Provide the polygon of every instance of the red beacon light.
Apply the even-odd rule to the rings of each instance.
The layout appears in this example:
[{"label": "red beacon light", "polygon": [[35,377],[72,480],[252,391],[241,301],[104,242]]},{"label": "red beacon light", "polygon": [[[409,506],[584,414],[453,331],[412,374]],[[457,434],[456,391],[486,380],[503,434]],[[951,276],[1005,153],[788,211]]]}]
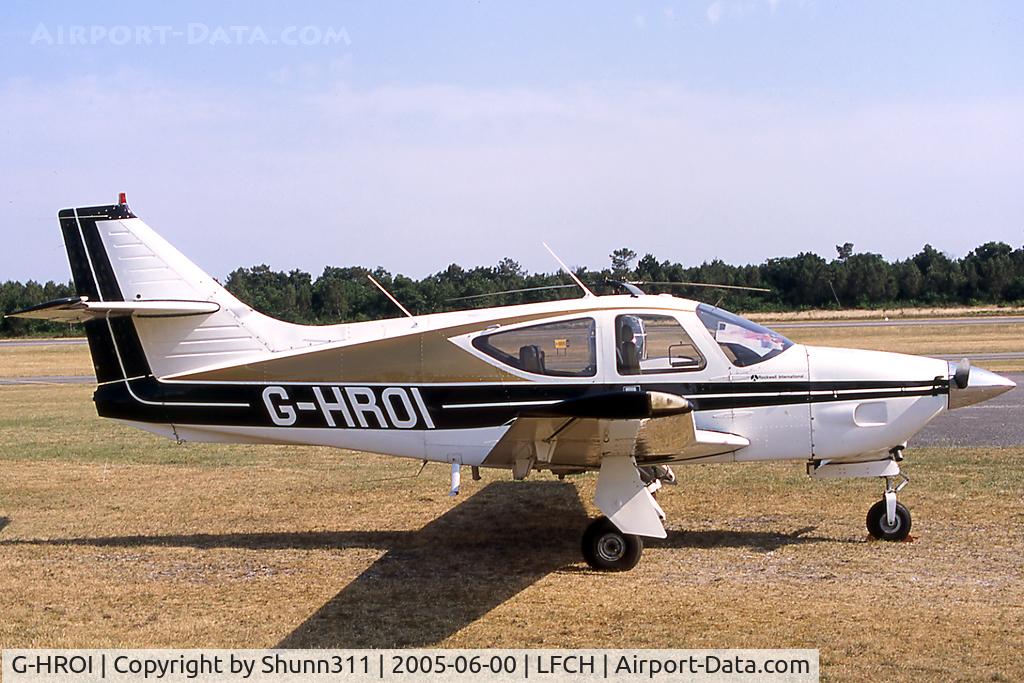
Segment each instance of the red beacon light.
[{"label": "red beacon light", "polygon": [[123,205],[127,205],[126,192],[120,192],[118,196],[118,204]]}]

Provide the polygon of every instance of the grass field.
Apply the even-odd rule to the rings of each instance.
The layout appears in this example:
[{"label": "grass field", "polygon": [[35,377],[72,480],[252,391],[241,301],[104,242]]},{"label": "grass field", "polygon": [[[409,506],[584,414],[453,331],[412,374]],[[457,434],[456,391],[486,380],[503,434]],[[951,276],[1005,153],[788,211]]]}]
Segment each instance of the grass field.
[{"label": "grass field", "polygon": [[[623,574],[594,574],[579,559],[578,536],[593,508],[593,475],[560,482],[542,474],[522,483],[485,469],[483,482],[463,481],[463,496],[447,498],[447,467],[432,465],[414,479],[419,463],[329,449],[176,444],[94,417],[89,386],[0,386],[0,647],[56,646],[423,646],[820,647],[825,680],[1023,680],[1024,668],[1024,449],[915,449],[905,464],[913,482],[900,497],[914,513],[913,542],[892,544],[867,540],[863,515],[880,494],[878,481],[808,481],[800,464],[678,467],[681,485],[664,489],[659,499],[669,515],[669,539],[650,543],[637,570]],[[22,364],[40,362],[28,355],[0,355],[0,376],[80,373],[27,370]],[[989,344],[1012,344],[1012,334],[989,340]]]},{"label": "grass field", "polygon": [[25,346],[8,346],[0,343],[0,377],[57,376],[92,375],[94,372],[87,346],[83,345]]}]

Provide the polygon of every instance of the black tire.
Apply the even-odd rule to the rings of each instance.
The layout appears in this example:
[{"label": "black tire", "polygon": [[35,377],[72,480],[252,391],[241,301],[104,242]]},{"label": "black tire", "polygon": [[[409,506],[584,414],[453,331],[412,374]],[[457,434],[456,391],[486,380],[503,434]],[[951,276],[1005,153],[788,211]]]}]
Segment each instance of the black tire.
[{"label": "black tire", "polygon": [[582,553],[588,565],[596,570],[611,571],[627,571],[635,567],[639,561],[643,550],[643,543],[641,537],[621,532],[607,517],[602,516],[592,521],[585,530],[582,539]]},{"label": "black tire", "polygon": [[890,526],[887,522],[886,516],[886,504],[884,499],[873,504],[867,513],[866,526],[871,536],[877,539],[889,541],[901,541],[907,538],[911,529],[911,516],[908,509],[900,503],[896,503],[894,523]]}]

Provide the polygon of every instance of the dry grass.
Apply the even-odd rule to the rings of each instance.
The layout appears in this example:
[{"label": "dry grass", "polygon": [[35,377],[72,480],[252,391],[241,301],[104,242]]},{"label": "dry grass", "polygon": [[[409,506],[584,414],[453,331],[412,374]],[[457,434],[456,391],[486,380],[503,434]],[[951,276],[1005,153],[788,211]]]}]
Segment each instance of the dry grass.
[{"label": "dry grass", "polygon": [[640,567],[624,575],[593,574],[579,561],[577,540],[593,495],[593,476],[562,484],[543,476],[521,484],[487,471],[483,482],[464,481],[464,494],[456,503],[447,498],[446,467],[432,466],[414,480],[417,463],[328,449],[192,445],[181,446],[93,417],[88,386],[0,388],[0,468],[0,518],[0,647],[51,646],[487,646],[818,647],[827,679],[1015,679],[1024,677],[1022,510],[1024,449],[922,449],[907,459],[914,482],[902,497],[915,513],[914,543],[892,544],[866,541],[864,511],[880,494],[876,482],[808,482],[799,464],[681,467],[682,483],[660,496],[672,522],[669,540],[650,543]]}]

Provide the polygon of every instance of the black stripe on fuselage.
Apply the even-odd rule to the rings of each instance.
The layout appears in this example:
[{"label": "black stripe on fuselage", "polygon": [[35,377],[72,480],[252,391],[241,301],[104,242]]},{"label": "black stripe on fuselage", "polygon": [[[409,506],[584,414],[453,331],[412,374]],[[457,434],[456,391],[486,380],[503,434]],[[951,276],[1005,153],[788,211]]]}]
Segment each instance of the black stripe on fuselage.
[{"label": "black stripe on fuselage", "polygon": [[[162,382],[150,377],[130,381],[130,392],[124,380],[101,385],[94,396],[101,416],[145,422],[203,425],[330,428],[322,401],[345,404],[329,410],[336,428],[464,429],[500,426],[539,404],[622,390],[624,385],[395,385],[391,386],[346,384],[203,384]],[[949,391],[947,379],[937,378],[931,381],[765,382],[626,385],[685,396],[697,411],[764,407],[861,400],[944,395]],[[354,419],[360,409],[366,420]],[[395,425],[391,412],[403,426]],[[313,388],[320,388],[319,398]]]}]

